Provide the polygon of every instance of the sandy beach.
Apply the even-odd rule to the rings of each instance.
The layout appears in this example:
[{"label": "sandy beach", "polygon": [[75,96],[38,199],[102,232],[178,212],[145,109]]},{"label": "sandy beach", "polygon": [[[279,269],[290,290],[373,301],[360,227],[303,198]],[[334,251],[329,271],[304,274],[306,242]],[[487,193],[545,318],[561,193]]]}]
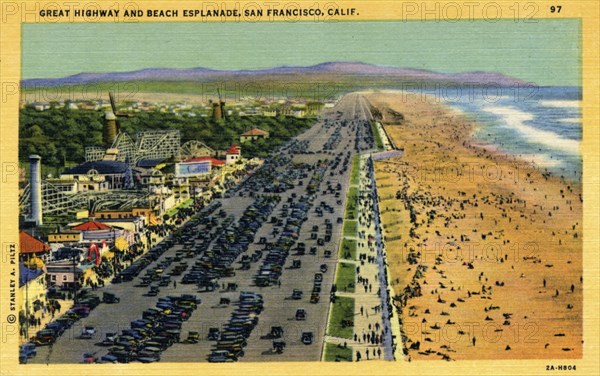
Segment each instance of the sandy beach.
[{"label": "sandy beach", "polygon": [[373,93],[365,96],[381,113],[385,130],[397,147],[404,149],[404,156],[376,162],[375,166],[390,274],[389,280],[396,294],[394,304],[400,312],[405,360],[438,359],[454,360],[475,359],[554,359],[582,357],[582,294],[583,282],[582,249],[582,189],[580,184],[550,174],[530,162],[536,158],[533,151],[526,161],[503,155],[494,147],[479,144],[471,138],[476,124],[461,114],[436,103],[426,102],[422,98],[389,93]]}]

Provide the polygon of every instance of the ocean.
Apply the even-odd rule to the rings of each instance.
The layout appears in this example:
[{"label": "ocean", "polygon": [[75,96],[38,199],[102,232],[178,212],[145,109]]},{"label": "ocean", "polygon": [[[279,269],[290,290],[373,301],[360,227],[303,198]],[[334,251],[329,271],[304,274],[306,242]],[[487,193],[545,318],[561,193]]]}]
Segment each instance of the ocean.
[{"label": "ocean", "polygon": [[481,125],[475,132],[475,138],[483,143],[494,145],[502,152],[522,158],[553,174],[581,182],[582,166],[581,142],[582,138],[581,105],[581,91],[579,87],[540,87],[518,88],[497,88],[486,90],[479,88],[459,88],[441,90],[438,99],[475,120]]}]

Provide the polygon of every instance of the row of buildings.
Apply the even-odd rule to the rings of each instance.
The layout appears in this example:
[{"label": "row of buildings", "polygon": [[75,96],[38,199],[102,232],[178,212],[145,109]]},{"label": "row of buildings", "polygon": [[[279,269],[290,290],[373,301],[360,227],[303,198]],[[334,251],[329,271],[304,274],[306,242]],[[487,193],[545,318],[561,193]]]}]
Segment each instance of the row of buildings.
[{"label": "row of buildings", "polygon": [[[143,244],[145,249],[149,243],[145,238],[152,226],[158,226],[165,222],[176,223],[178,209],[191,205],[206,202],[219,195],[262,164],[262,160],[242,158],[242,144],[271,137],[269,132],[259,128],[251,129],[239,135],[240,144],[231,145],[227,150],[214,150],[200,141],[181,142],[178,130],[146,131],[131,137],[120,130],[118,117],[123,116],[122,110],[152,110],[147,103],[120,109],[118,114],[113,103],[65,103],[71,111],[92,106],[96,109],[106,108],[103,130],[103,145],[86,149],[86,162],[66,168],[55,177],[42,178],[41,156],[29,155],[29,184],[21,191],[20,200],[22,223],[20,234],[21,284],[23,303],[22,311],[31,312],[36,301],[43,300],[49,286],[70,290],[89,271],[116,257],[114,251],[119,249],[125,252]],[[36,110],[45,111],[47,105],[37,103],[31,104]],[[230,111],[219,101],[219,108],[222,116]],[[179,110],[194,110],[180,105]]]},{"label": "row of buildings", "polygon": [[[163,113],[171,113],[178,116],[191,117],[211,117],[219,119],[228,116],[236,115],[241,116],[289,116],[301,118],[315,116],[324,108],[333,108],[334,102],[323,102],[298,99],[292,100],[275,99],[269,100],[255,100],[251,98],[242,98],[238,102],[230,104],[224,109],[224,102],[217,100],[210,100],[205,103],[192,104],[183,102],[170,103],[141,101],[127,101],[118,109],[123,113],[134,114],[140,112],[150,112],[155,111]],[[108,100],[98,99],[93,100],[83,99],[79,100],[75,99],[66,101],[23,101],[21,106],[31,108],[37,111],[45,111],[55,108],[66,108],[70,110],[110,110],[111,105]]]}]

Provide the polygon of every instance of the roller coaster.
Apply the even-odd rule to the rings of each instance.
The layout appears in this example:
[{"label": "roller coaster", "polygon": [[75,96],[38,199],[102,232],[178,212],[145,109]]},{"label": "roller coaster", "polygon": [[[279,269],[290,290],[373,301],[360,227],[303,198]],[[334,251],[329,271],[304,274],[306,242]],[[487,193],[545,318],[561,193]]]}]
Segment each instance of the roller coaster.
[{"label": "roller coaster", "polygon": [[[113,190],[106,192],[96,192],[92,191],[73,193],[65,193],[49,182],[44,181],[42,184],[42,211],[43,215],[55,214],[71,212],[88,209],[91,213],[102,210],[126,210],[136,207],[148,207],[152,202],[150,193],[141,191],[129,190]],[[30,201],[30,187],[28,184],[19,197],[19,206],[21,214],[28,214]]]}]

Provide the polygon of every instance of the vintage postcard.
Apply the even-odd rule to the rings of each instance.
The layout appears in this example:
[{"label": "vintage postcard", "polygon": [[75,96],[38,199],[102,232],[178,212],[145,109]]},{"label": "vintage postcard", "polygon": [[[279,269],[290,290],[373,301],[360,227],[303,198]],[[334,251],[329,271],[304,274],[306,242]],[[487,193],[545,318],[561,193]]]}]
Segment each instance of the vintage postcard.
[{"label": "vintage postcard", "polygon": [[599,369],[599,3],[588,1],[326,1],[169,1],[1,1],[1,300],[1,374],[238,374],[536,374],[598,375]]}]

